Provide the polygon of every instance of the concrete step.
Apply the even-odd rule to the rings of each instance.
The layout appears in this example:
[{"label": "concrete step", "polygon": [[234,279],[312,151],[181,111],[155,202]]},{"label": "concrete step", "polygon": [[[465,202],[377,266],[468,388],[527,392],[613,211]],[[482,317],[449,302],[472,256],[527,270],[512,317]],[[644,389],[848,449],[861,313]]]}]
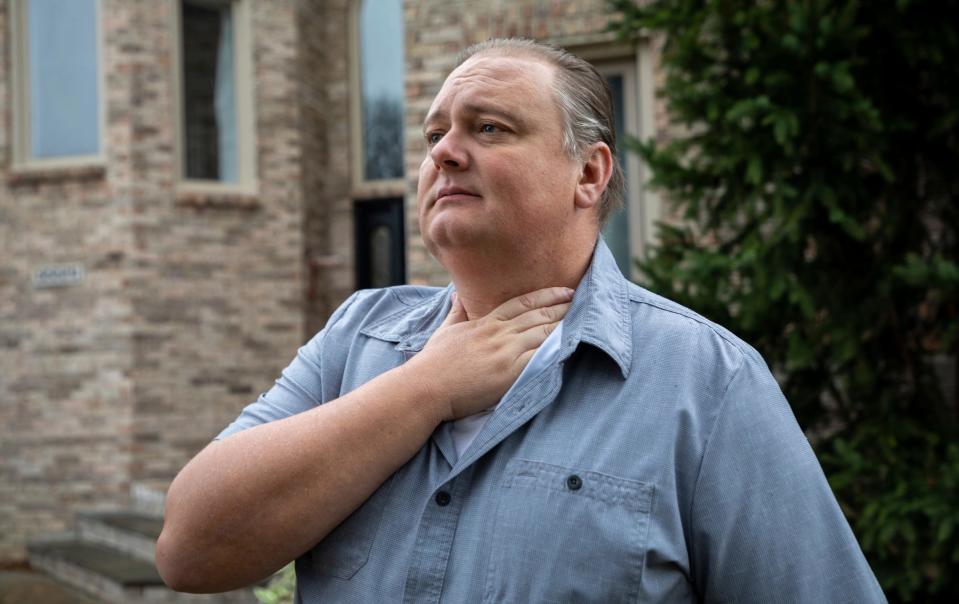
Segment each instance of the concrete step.
[{"label": "concrete step", "polygon": [[153,564],[105,544],[61,536],[57,538],[33,542],[27,547],[31,566],[66,584],[76,588],[105,603],[124,604],[147,602],[161,604],[176,604],[192,602],[205,602],[221,604],[256,604],[257,600],[250,589],[239,590],[222,594],[200,595],[178,593],[168,589],[163,583]]},{"label": "concrete step", "polygon": [[154,566],[148,563],[103,545],[84,542],[77,538],[71,539],[62,538],[33,542],[28,547],[28,554],[31,566],[104,602],[120,603],[145,601],[148,591],[165,588]]},{"label": "concrete step", "polygon": [[0,570],[0,604],[99,604],[97,601],[64,584],[55,581],[47,576],[37,572],[22,569],[20,570]]},{"label": "concrete step", "polygon": [[85,541],[107,545],[153,564],[155,560],[155,544],[162,528],[162,517],[128,509],[117,509],[85,512],[78,513],[76,517],[77,535]]}]

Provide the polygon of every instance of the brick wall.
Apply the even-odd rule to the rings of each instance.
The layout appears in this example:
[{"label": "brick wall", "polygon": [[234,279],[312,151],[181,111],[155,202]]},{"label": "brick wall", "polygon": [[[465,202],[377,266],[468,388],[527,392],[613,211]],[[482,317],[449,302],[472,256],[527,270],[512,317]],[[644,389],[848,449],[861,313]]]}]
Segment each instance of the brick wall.
[{"label": "brick wall", "polygon": [[[7,0],[0,2],[0,237],[0,562],[21,558],[28,537],[66,527],[76,509],[124,502],[131,481],[166,481],[248,403],[269,386],[300,345],[353,290],[353,189],[350,67],[353,0],[251,0],[257,183],[256,194],[200,194],[177,187],[174,1],[101,0],[106,160],[99,166],[26,173],[11,167],[11,88]],[[603,0],[405,0],[407,273],[411,282],[443,284],[448,277],[421,245],[415,206],[416,175],[425,150],[420,132],[423,117],[462,46],[494,36],[536,36],[578,49],[611,45]],[[83,265],[85,280],[70,287],[44,289],[33,287],[35,269],[60,262]],[[665,111],[657,105],[656,124],[665,124]]]},{"label": "brick wall", "polygon": [[302,156],[298,91],[295,12],[289,3],[254,3],[252,14],[256,155],[258,190],[252,198],[231,194],[203,196],[176,191],[175,128],[169,123],[175,98],[170,66],[173,58],[172,3],[136,3],[139,21],[130,38],[121,45],[137,72],[127,105],[132,122],[131,181],[122,185],[135,208],[130,273],[127,284],[137,322],[134,334],[134,453],[132,479],[168,479],[258,392],[267,388],[302,339]]},{"label": "brick wall", "polygon": [[299,41],[299,76],[302,104],[304,199],[304,240],[306,260],[305,307],[305,337],[309,337],[323,327],[329,314],[353,291],[352,258],[352,231],[349,52],[350,0],[301,0],[298,5]]},{"label": "brick wall", "polygon": [[[132,451],[131,440],[133,384],[131,380],[133,313],[130,299],[124,294],[128,252],[131,244],[129,208],[114,196],[105,167],[33,173],[12,172],[11,140],[5,136],[0,151],[0,559],[19,558],[27,535],[64,528],[65,510],[123,496],[127,488]],[[32,281],[33,272],[41,266],[62,263],[81,264],[85,269],[85,280],[69,288],[35,288]],[[11,88],[9,44],[1,45],[0,110],[4,125],[0,131],[11,132]],[[0,29],[6,42],[8,2],[0,3]]]},{"label": "brick wall", "polygon": [[[196,195],[177,190],[175,101],[173,76],[175,3],[102,0],[101,22],[106,122],[106,162],[98,167],[27,172],[11,169],[10,132],[11,117],[8,1],[0,1],[0,157],[0,561],[22,558],[28,537],[66,527],[76,509],[124,502],[131,480],[168,479],[246,404],[267,388],[304,339],[304,206],[308,190],[315,205],[323,203],[314,183],[303,176],[311,162],[303,131],[302,63],[297,41],[313,34],[298,35],[297,6],[291,2],[254,2],[252,11],[258,189],[255,195]],[[54,263],[76,263],[85,267],[85,280],[71,287],[36,289],[31,280],[35,268]]]}]

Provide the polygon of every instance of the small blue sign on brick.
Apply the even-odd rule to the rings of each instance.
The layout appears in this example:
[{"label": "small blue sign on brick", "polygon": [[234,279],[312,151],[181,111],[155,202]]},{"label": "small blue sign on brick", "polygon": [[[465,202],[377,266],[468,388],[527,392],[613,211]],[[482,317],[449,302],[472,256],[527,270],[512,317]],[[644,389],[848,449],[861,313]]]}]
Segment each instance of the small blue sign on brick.
[{"label": "small blue sign on brick", "polygon": [[33,286],[36,288],[43,288],[66,287],[76,285],[82,282],[85,277],[85,271],[83,265],[79,264],[58,264],[41,266],[33,271]]}]

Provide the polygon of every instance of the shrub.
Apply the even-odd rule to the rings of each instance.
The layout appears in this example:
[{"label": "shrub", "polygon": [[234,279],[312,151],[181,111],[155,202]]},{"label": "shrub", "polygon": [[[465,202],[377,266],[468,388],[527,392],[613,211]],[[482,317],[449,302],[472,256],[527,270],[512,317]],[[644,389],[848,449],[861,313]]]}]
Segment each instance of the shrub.
[{"label": "shrub", "polygon": [[266,586],[254,588],[254,592],[258,600],[264,604],[292,604],[296,587],[295,571],[294,564],[290,563],[272,577]]},{"label": "shrub", "polygon": [[802,426],[810,434],[831,484],[889,598],[894,601],[955,602],[959,596],[959,456],[955,380],[959,334],[959,268],[957,250],[959,204],[959,38],[955,24],[957,1],[833,2],[826,0],[786,1],[612,0],[613,26],[625,39],[650,34],[662,41],[663,90],[672,120],[682,132],[667,142],[633,141],[680,220],[660,226],[659,241],[640,265],[645,285],[724,324],[760,350],[777,376]]}]

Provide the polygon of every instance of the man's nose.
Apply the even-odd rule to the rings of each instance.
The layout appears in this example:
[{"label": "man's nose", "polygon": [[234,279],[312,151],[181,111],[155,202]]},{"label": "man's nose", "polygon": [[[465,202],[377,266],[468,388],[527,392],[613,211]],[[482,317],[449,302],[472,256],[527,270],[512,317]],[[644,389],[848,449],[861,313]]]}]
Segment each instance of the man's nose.
[{"label": "man's nose", "polygon": [[430,152],[430,156],[437,170],[460,170],[465,169],[468,165],[469,161],[467,152],[459,138],[458,132],[450,131],[445,134],[432,148]]}]

